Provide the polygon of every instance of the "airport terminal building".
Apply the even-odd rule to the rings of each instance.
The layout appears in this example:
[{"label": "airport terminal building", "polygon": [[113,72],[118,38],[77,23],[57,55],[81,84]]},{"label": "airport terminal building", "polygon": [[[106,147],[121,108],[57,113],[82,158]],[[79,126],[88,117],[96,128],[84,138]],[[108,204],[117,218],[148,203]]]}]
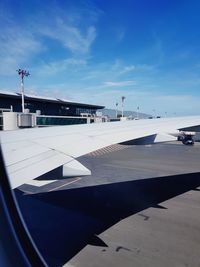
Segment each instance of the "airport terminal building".
[{"label": "airport terminal building", "polygon": [[[14,116],[16,122],[12,122],[17,125],[11,127],[14,129],[17,127],[21,128],[26,127],[40,127],[62,125],[83,124],[96,122],[100,119],[101,121],[105,120],[102,118],[98,118],[97,110],[100,110],[104,108],[104,106],[96,105],[74,102],[64,99],[31,95],[26,94],[24,97],[25,103],[25,113],[27,114],[22,114],[22,97],[20,93],[8,92],[0,91],[0,129],[7,129],[5,126],[6,120],[10,125],[10,121],[14,119]],[[25,123],[26,120],[29,120],[29,124]]]},{"label": "airport terminal building", "polygon": [[[104,106],[95,105],[76,102],[73,102],[68,100],[50,97],[37,96],[25,94],[24,99],[25,97],[25,109],[28,109],[30,113],[36,113],[37,110],[41,115],[65,116],[80,116],[85,113],[86,114],[95,115],[98,109],[103,109]],[[11,110],[15,112],[21,112],[22,110],[21,93],[7,92],[0,91],[0,110]]]}]

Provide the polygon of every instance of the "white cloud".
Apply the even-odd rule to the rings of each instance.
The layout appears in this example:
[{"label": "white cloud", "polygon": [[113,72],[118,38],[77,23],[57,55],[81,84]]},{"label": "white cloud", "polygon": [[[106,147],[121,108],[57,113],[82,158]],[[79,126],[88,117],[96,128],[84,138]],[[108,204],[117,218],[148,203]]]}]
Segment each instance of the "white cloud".
[{"label": "white cloud", "polygon": [[[56,71],[56,67],[59,65],[58,70],[62,70],[70,66],[81,65],[85,65],[85,60],[82,58],[89,54],[92,44],[96,37],[96,29],[93,25],[99,16],[98,10],[93,10],[85,9],[85,13],[81,14],[79,9],[70,13],[70,10],[61,10],[57,4],[51,4],[42,11],[44,12],[39,12],[33,16],[30,15],[28,20],[24,17],[24,22],[14,21],[14,15],[4,9],[0,16],[0,22],[1,26],[0,37],[0,54],[1,62],[0,69],[1,75],[10,75],[15,73],[15,69],[21,67],[30,68],[34,65],[32,59],[38,63],[39,59],[34,57],[44,50],[50,53],[55,51],[50,51],[51,47],[44,37],[48,37],[59,42],[61,47],[66,48],[66,53],[63,59],[58,63],[50,63],[46,66],[42,65],[43,72],[48,74]],[[73,54],[70,57],[77,59],[66,59],[69,51]],[[82,23],[84,18],[88,13],[87,22]],[[41,53],[39,58],[43,57]],[[46,56],[46,60],[48,63],[48,59]],[[53,56],[51,58],[52,61]]]},{"label": "white cloud", "polygon": [[[66,48],[75,54],[85,54],[89,53],[90,49],[91,46],[96,37],[96,29],[95,27],[91,25],[92,26],[87,27],[85,31],[81,31],[81,27],[78,27],[71,24],[68,23],[70,22],[65,22],[62,18],[58,18],[60,19],[56,19],[50,26],[47,22],[45,24],[40,26],[38,31],[43,35],[58,41]],[[53,31],[52,29],[53,26]]]},{"label": "white cloud", "polygon": [[14,72],[16,68],[20,67],[20,63],[21,64],[25,62],[31,57],[35,54],[42,50],[43,48],[40,42],[36,40],[34,36],[30,33],[27,31],[23,30],[12,24],[10,24],[6,27],[2,28],[0,32],[0,59],[1,57],[0,71],[2,75],[10,74]]},{"label": "white cloud", "polygon": [[123,27],[117,27],[115,31],[116,33],[116,37],[118,42],[120,42],[124,39],[125,35],[125,31]]},{"label": "white cloud", "polygon": [[37,69],[33,72],[40,74],[38,75],[53,75],[63,71],[70,70],[76,71],[77,68],[78,70],[81,66],[82,67],[86,66],[87,62],[87,61],[83,59],[69,58],[67,59],[58,61],[44,64],[40,66],[41,67]]},{"label": "white cloud", "polygon": [[136,69],[136,66],[135,65],[131,65],[129,66],[125,66],[120,72],[120,74],[124,74],[132,71]]},{"label": "white cloud", "polygon": [[151,71],[156,69],[156,66],[147,64],[139,64],[136,66],[136,70],[141,71]]},{"label": "white cloud", "polygon": [[155,65],[145,64],[128,64],[130,65],[124,64],[126,63],[119,59],[116,59],[113,65],[111,66],[111,70],[118,73],[118,75],[130,74],[134,72],[134,74],[142,72],[148,72],[156,70],[156,66]]},{"label": "white cloud", "polygon": [[133,80],[129,80],[125,81],[121,81],[117,82],[108,81],[104,82],[104,86],[111,87],[119,87],[126,86],[135,85],[135,81]]},{"label": "white cloud", "polygon": [[167,116],[174,116],[175,114],[178,116],[199,114],[199,108],[200,96],[184,95],[179,94],[175,95],[171,95],[163,94],[160,92],[153,92],[148,90],[148,88],[138,89],[140,88],[128,88],[124,89],[119,87],[113,87],[108,90],[104,85],[103,87],[97,86],[93,86],[86,88],[82,88],[82,90],[73,90],[72,98],[85,102],[103,105],[109,108],[115,108],[115,104],[116,102],[120,103],[122,94],[126,97],[125,104],[125,110],[136,110],[138,105],[140,107],[140,111],[148,114],[152,114],[152,110],[155,110],[154,113],[159,116],[165,116],[165,112],[167,112]]}]

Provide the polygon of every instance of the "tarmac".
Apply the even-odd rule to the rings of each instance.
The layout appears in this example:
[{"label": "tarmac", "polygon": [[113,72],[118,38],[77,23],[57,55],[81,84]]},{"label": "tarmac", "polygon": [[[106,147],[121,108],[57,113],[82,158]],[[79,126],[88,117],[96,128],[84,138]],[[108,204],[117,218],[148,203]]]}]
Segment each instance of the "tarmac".
[{"label": "tarmac", "polygon": [[134,266],[183,266],[200,267],[200,261],[199,255],[200,245],[200,142],[192,146],[186,146],[179,142],[172,142],[163,144],[130,146],[117,145],[89,154],[78,160],[92,171],[91,176],[62,179],[57,180],[60,174],[60,169],[50,173],[45,176],[15,190],[19,205],[30,233],[49,266],[81,267]]}]

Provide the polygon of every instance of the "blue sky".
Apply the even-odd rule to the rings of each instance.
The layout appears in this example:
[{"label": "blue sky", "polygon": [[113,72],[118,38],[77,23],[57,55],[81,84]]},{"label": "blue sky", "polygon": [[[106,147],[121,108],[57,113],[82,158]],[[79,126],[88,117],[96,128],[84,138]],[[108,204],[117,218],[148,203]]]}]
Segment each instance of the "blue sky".
[{"label": "blue sky", "polygon": [[31,74],[25,81],[25,91],[30,94],[45,95],[84,102],[104,105],[109,108],[115,108],[115,103],[119,102],[122,95],[126,96],[125,105],[125,110],[135,110],[139,106],[141,112],[152,113],[153,109],[157,115],[164,115],[166,111],[169,116],[176,115],[193,115],[200,114],[200,18],[200,1],[186,0],[94,0],[61,0],[54,1],[47,0],[11,1],[5,0],[0,3],[0,56],[1,60],[0,69],[0,90],[20,91],[20,81],[15,69],[22,68],[29,70]]}]

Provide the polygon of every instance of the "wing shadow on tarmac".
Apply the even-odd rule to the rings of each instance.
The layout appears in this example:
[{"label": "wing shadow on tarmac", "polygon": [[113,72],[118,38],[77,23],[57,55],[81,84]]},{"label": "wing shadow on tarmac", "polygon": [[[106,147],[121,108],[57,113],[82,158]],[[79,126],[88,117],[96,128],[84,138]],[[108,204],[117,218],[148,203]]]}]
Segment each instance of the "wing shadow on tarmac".
[{"label": "wing shadow on tarmac", "polygon": [[64,264],[88,244],[106,247],[107,245],[97,236],[99,234],[123,219],[138,212],[150,207],[165,208],[159,203],[200,186],[200,173],[189,174],[139,180],[109,184],[51,192],[32,195],[24,195],[22,191],[16,190],[16,195],[25,221],[36,244],[43,255],[49,266],[60,266]]}]

